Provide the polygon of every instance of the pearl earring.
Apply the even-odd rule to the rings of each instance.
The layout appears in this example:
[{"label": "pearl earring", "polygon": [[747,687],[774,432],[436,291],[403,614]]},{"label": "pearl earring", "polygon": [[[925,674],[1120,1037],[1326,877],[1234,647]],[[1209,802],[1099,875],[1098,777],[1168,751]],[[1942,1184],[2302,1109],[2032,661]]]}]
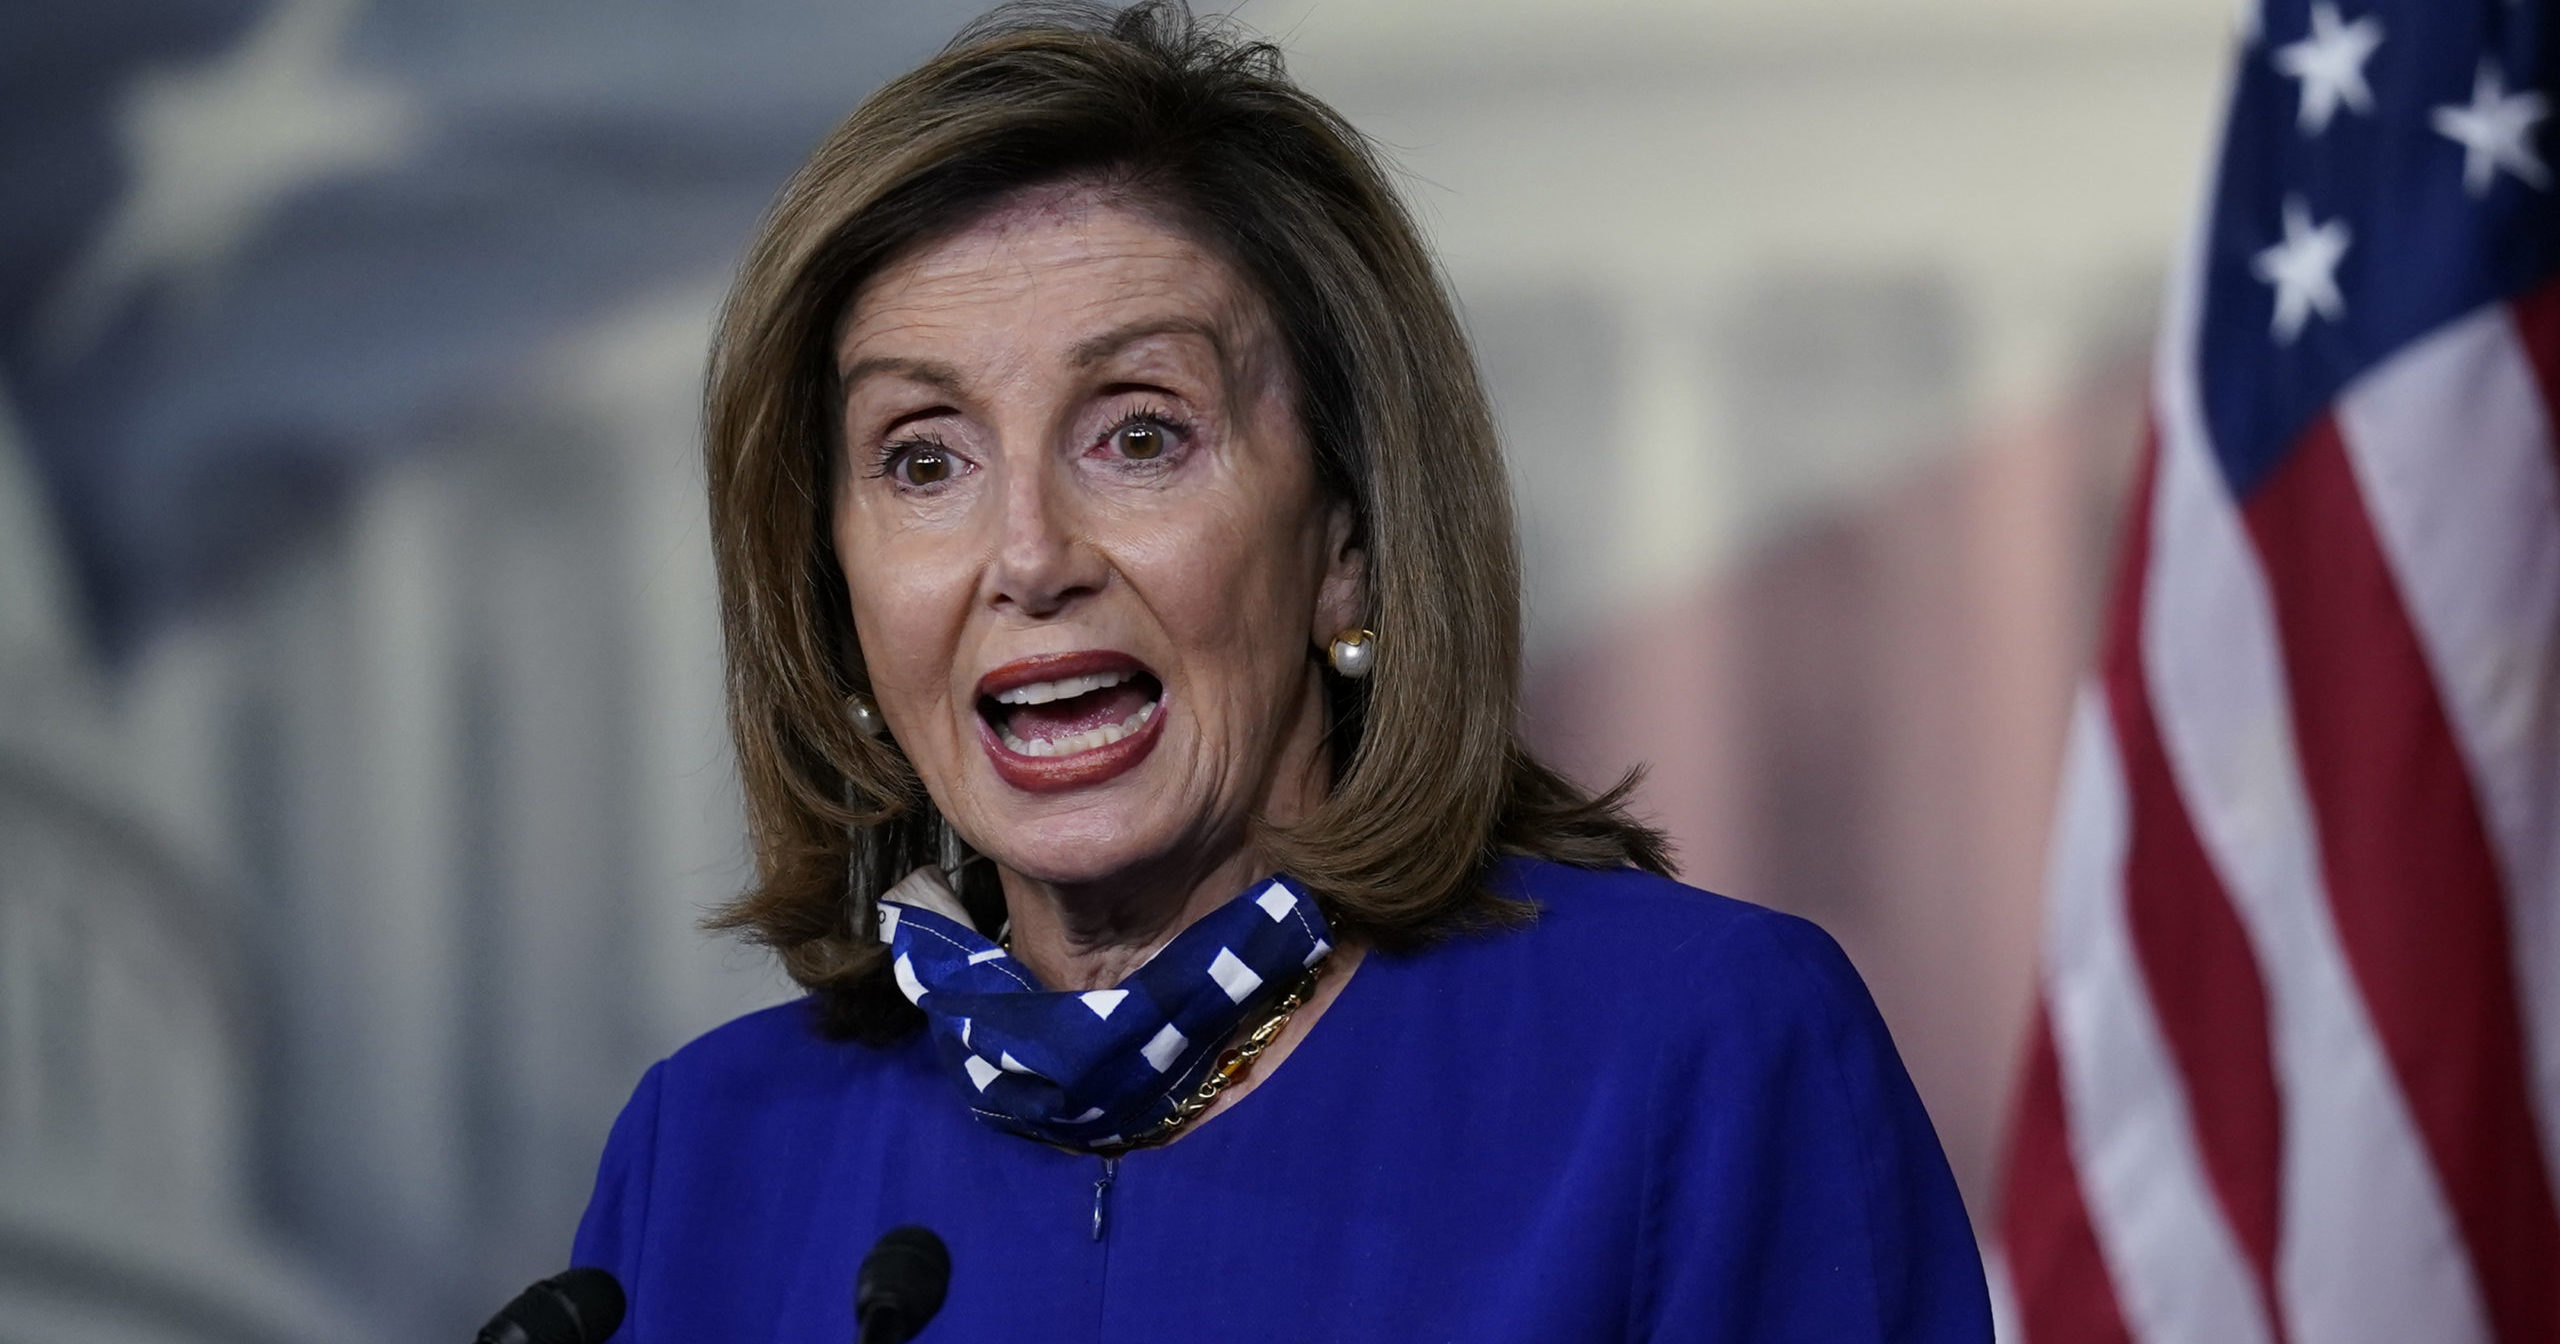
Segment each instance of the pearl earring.
[{"label": "pearl earring", "polygon": [[1354,629],[1345,631],[1334,639],[1329,648],[1330,663],[1336,672],[1347,679],[1360,680],[1368,676],[1374,667],[1377,638],[1374,632],[1366,629]]},{"label": "pearl earring", "polygon": [[888,727],[878,708],[870,698],[858,692],[845,696],[844,709],[848,721],[859,731],[868,737],[879,738],[885,736]]}]

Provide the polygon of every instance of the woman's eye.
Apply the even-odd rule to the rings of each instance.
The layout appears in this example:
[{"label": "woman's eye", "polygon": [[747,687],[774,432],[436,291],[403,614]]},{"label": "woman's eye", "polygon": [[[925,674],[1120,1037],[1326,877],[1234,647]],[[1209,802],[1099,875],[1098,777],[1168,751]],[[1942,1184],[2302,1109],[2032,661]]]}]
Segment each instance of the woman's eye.
[{"label": "woman's eye", "polygon": [[912,486],[931,486],[948,480],[954,473],[954,463],[946,450],[930,446],[919,446],[904,452],[893,466],[893,474],[904,484]]},{"label": "woman's eye", "polygon": [[1169,446],[1169,436],[1164,426],[1147,422],[1137,422],[1122,427],[1114,432],[1113,439],[1123,457],[1133,460],[1145,461],[1159,458]]}]

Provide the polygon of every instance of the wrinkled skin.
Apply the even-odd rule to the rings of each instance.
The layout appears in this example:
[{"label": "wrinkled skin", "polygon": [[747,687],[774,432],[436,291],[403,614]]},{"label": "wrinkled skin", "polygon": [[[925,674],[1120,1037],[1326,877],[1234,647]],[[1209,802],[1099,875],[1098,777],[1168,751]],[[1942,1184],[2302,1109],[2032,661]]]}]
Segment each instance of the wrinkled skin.
[{"label": "wrinkled skin", "polygon": [[[1324,497],[1295,407],[1293,375],[1267,308],[1230,266],[1187,234],[1087,182],[1021,192],[969,226],[893,262],[859,291],[838,328],[846,462],[832,526],[872,687],[893,735],[956,830],[1000,868],[1018,957],[1057,989],[1113,985],[1183,926],[1272,869],[1250,846],[1251,818],[1290,822],[1320,803],[1330,776],[1318,650],[1361,620],[1364,565],[1347,507]],[[1028,789],[1002,771],[980,679],[1025,658],[1096,650],[1126,654],[1162,685],[1151,750],[1107,778]]]}]

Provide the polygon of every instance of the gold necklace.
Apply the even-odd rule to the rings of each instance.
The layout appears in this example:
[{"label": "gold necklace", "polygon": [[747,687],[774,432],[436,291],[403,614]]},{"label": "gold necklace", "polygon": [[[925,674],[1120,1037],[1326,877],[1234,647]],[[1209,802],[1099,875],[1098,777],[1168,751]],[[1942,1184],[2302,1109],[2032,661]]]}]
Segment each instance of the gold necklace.
[{"label": "gold necklace", "polygon": [[1319,958],[1277,998],[1260,1023],[1241,1040],[1224,1051],[1193,1093],[1179,1101],[1166,1119],[1126,1141],[1126,1149],[1165,1143],[1204,1112],[1224,1091],[1249,1071],[1255,1060],[1279,1038],[1298,1009],[1308,1000],[1329,958]]}]

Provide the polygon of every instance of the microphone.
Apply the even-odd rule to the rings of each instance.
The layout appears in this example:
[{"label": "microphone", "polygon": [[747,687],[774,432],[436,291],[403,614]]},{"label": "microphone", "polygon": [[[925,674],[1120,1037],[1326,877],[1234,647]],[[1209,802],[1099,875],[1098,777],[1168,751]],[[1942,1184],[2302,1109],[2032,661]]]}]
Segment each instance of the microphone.
[{"label": "microphone", "polygon": [[531,1285],[497,1313],[475,1337],[474,1344],[604,1344],[623,1320],[627,1304],[622,1288],[610,1272],[594,1268],[574,1268]]},{"label": "microphone", "polygon": [[944,1304],[951,1268],[948,1250],[938,1236],[922,1226],[904,1225],[885,1233],[863,1259],[857,1274],[855,1304],[858,1344],[905,1344],[924,1328]]}]

